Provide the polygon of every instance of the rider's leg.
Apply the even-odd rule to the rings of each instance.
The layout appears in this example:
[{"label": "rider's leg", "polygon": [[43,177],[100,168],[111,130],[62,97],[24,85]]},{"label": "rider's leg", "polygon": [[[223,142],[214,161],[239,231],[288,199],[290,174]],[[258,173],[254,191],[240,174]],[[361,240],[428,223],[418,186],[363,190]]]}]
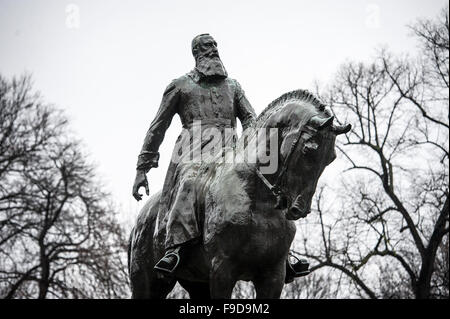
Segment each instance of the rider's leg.
[{"label": "rider's leg", "polygon": [[187,243],[191,243],[201,236],[196,215],[195,204],[195,178],[186,177],[181,181],[175,198],[171,208],[168,213],[167,223],[165,229],[165,242],[166,252],[163,258],[155,265],[155,269],[168,273],[173,273],[180,262],[180,251]]},{"label": "rider's leg", "polygon": [[199,237],[190,239],[185,242],[181,244],[174,245],[166,249],[165,255],[161,258],[155,266],[154,269],[162,272],[171,273],[175,271],[179,264],[181,260],[181,256],[185,248],[193,246],[199,242]]},{"label": "rider's leg", "polygon": [[195,202],[196,201],[195,192],[195,176],[183,178],[177,190],[177,193],[170,209],[167,214],[167,223],[165,227],[165,242],[166,252],[163,258],[155,265],[155,269],[167,273],[173,273],[180,262],[180,249],[197,238],[201,236],[198,219],[197,221]]}]

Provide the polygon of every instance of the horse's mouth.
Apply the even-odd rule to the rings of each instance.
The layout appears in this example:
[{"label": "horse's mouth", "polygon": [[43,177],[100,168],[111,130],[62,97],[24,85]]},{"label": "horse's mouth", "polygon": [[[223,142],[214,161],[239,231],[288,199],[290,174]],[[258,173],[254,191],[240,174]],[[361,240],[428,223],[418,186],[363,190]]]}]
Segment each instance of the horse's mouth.
[{"label": "horse's mouth", "polygon": [[291,207],[287,213],[286,214],[286,218],[289,220],[296,220],[300,218],[304,218],[311,212],[309,211],[301,211],[295,208]]},{"label": "horse's mouth", "polygon": [[299,195],[291,206],[286,214],[286,218],[289,220],[297,220],[297,219],[306,217],[310,212],[310,210],[307,206],[301,195],[300,196]]}]

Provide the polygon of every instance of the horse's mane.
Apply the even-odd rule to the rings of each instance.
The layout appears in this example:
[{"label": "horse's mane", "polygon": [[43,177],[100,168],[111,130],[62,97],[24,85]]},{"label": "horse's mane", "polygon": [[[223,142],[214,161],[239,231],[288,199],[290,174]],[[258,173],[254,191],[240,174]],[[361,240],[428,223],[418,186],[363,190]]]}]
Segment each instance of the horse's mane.
[{"label": "horse's mane", "polygon": [[309,91],[300,89],[298,90],[291,91],[282,95],[270,103],[262,112],[257,118],[257,125],[263,123],[276,111],[281,107],[285,105],[289,102],[297,101],[300,102],[306,102],[310,103],[316,107],[316,110],[321,112],[325,111],[325,105],[311,93]]}]

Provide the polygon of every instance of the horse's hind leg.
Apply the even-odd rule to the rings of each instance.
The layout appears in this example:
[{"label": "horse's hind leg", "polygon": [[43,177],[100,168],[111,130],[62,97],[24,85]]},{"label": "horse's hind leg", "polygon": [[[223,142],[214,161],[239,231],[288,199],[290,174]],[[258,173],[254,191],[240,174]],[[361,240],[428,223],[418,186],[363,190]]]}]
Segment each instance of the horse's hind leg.
[{"label": "horse's hind leg", "polygon": [[142,265],[135,264],[133,268],[131,266],[130,279],[132,294],[132,299],[165,299],[172,290],[176,284],[176,280],[172,278],[159,278],[148,264],[145,263]]},{"label": "horse's hind leg", "polygon": [[150,284],[151,288],[150,290],[149,297],[151,299],[165,299],[167,296],[173,289],[176,283],[176,280],[171,278],[158,278],[154,275],[153,277]]},{"label": "horse's hind leg", "polygon": [[253,280],[256,292],[256,299],[276,299],[280,298],[281,293],[284,286],[285,275],[286,271],[284,261],[282,264],[272,268],[267,269],[259,274],[258,277]]},{"label": "horse's hind leg", "polygon": [[[167,296],[174,287],[176,283],[175,279],[170,277],[157,275],[153,268],[155,261],[153,247],[151,243],[151,236],[143,236],[135,237],[135,231],[134,229],[130,237],[128,256],[129,275],[133,299],[162,299],[167,297]],[[147,235],[151,232],[147,230]]]},{"label": "horse's hind leg", "polygon": [[146,299],[150,298],[150,280],[145,272],[141,270],[138,270],[130,268],[130,285],[132,294],[131,297],[133,299]]},{"label": "horse's hind leg", "polygon": [[190,281],[179,280],[180,285],[189,293],[190,299],[202,300],[206,300],[211,299],[209,283],[190,282]]}]

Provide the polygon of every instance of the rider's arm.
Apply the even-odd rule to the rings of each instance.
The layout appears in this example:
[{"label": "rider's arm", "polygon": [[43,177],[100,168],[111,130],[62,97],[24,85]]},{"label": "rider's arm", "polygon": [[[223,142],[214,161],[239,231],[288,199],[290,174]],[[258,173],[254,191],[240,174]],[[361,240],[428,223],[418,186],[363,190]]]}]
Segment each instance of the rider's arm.
[{"label": "rider's arm", "polygon": [[256,118],[255,112],[253,108],[247,99],[244,92],[239,83],[235,81],[236,86],[235,95],[235,103],[237,112],[237,116],[241,122],[244,131],[253,124]]},{"label": "rider's arm", "polygon": [[158,149],[164,138],[165,133],[177,111],[177,106],[179,98],[179,91],[174,80],[166,89],[163,96],[159,109],[146,134],[141,152],[138,157],[137,169],[147,172],[154,167],[158,167],[159,154]]}]

